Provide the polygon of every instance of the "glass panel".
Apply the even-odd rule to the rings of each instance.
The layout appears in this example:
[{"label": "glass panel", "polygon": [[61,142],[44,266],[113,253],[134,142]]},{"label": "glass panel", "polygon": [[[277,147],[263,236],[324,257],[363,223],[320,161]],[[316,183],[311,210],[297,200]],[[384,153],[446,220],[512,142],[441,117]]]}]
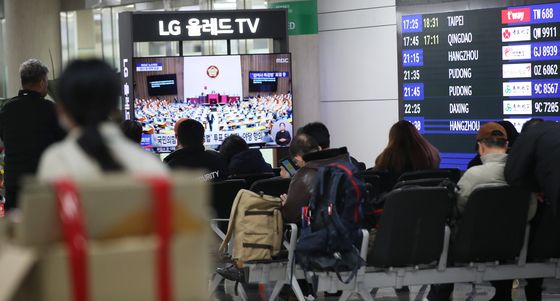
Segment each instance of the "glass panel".
[{"label": "glass panel", "polygon": [[215,10],[233,10],[237,9],[237,0],[214,0],[212,4],[212,9]]},{"label": "glass panel", "polygon": [[173,42],[138,42],[134,43],[134,57],[148,57],[171,56],[180,56],[178,48],[179,42],[175,41]]},{"label": "glass panel", "polygon": [[68,17],[66,12],[61,12],[60,14],[61,36],[61,42],[62,60],[62,64],[63,66],[67,63],[69,59],[68,38],[68,34],[67,21]]},{"label": "glass panel", "polygon": [[202,41],[183,41],[183,56],[191,56],[202,55]]},{"label": "glass panel", "polygon": [[227,55],[227,40],[216,40],[212,41],[212,54],[215,55]]},{"label": "glass panel", "polygon": [[0,98],[8,98],[7,91],[7,67],[5,55],[5,39],[6,35],[5,30],[5,18],[0,21]]},{"label": "glass panel", "polygon": [[102,51],[104,60],[113,66],[118,68],[118,63],[119,62],[115,61],[113,45],[112,19],[111,14],[111,8],[105,8],[101,10],[101,14],[102,46]]},{"label": "glass panel", "polygon": [[111,8],[112,21],[113,39],[113,55],[116,69],[120,72],[120,54],[118,26],[118,14],[122,12],[129,11],[135,11],[135,5],[128,5],[126,6],[115,7]]},{"label": "glass panel", "polygon": [[[267,8],[268,4],[268,1],[266,0],[246,0],[246,2],[247,8],[250,9],[263,9]],[[251,2],[249,3],[247,3],[247,2]]]},{"label": "glass panel", "polygon": [[69,61],[76,58],[78,54],[77,31],[78,25],[77,27],[77,22],[76,11],[67,12],[66,24],[67,28],[67,44],[68,54],[67,61]]},{"label": "glass panel", "polygon": [[232,40],[232,54],[260,54],[273,53],[273,39],[248,39],[244,40]]}]

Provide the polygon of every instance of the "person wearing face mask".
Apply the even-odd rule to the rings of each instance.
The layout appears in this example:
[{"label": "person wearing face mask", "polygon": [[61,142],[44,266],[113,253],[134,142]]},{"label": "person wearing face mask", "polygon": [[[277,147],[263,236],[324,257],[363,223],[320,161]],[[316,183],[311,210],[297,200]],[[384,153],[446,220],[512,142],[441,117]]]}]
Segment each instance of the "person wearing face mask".
[{"label": "person wearing face mask", "polygon": [[0,113],[0,136],[5,146],[5,176],[6,198],[5,209],[10,210],[17,207],[17,203],[20,187],[20,181],[24,175],[32,175],[36,173],[41,155],[51,144],[62,139],[65,134],[58,122],[54,103],[44,98],[47,94],[48,82],[48,69],[43,63],[36,59],[29,59],[20,66],[21,89],[16,97],[12,98],[2,109]]}]

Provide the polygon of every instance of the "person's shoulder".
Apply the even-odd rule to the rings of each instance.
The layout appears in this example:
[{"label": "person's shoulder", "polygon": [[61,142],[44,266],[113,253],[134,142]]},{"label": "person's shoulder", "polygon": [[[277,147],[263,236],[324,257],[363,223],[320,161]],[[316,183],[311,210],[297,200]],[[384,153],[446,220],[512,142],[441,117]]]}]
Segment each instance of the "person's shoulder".
[{"label": "person's shoulder", "polygon": [[64,170],[65,164],[61,163],[74,157],[70,154],[73,152],[69,150],[72,146],[72,141],[66,140],[62,140],[62,141],[54,143],[47,148],[43,153],[41,157],[37,174],[38,178],[44,180],[56,177],[58,176],[60,171]]},{"label": "person's shoulder", "polygon": [[205,150],[204,155],[210,158],[211,158],[219,160],[225,160],[225,157],[221,153],[214,150]]},{"label": "person's shoulder", "polygon": [[131,168],[138,171],[151,172],[162,172],[166,173],[167,169],[166,167],[157,156],[143,149],[131,141],[126,140],[121,144],[121,148],[119,151],[123,154],[132,162],[134,162]]}]

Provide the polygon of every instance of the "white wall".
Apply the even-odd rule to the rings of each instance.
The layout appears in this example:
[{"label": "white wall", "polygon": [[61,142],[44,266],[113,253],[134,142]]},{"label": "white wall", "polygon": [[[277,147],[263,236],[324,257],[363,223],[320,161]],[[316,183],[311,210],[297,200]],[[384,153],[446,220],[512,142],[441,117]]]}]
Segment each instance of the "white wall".
[{"label": "white wall", "polygon": [[397,37],[395,0],[318,0],[319,26],[320,82],[321,119],[330,129],[332,147],[347,146],[351,154],[371,168],[376,157],[386,145],[388,132],[392,124],[398,120]]}]

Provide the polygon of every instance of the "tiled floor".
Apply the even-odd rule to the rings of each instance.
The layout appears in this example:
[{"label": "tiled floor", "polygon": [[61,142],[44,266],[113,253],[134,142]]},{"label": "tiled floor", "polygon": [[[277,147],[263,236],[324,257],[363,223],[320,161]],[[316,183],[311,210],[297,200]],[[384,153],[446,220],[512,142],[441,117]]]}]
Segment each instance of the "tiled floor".
[{"label": "tiled floor", "polygon": [[[428,291],[427,287],[420,295],[421,287],[417,286],[410,287],[410,296],[400,295],[398,298],[393,289],[380,289],[375,296],[375,301],[422,301],[427,300],[426,297]],[[546,291],[543,294],[543,301],[560,301],[560,280],[545,280],[544,286]],[[469,284],[456,284],[453,296],[453,301],[465,301],[470,293],[472,288]],[[494,292],[493,288],[489,285],[478,285],[475,301],[487,301],[493,296]],[[513,289],[512,294],[514,301],[520,301],[525,300],[523,289],[523,280],[519,288]],[[257,291],[252,289],[248,291],[249,299],[251,301],[258,301],[261,299],[258,296]],[[218,294],[218,300],[242,300],[238,297],[227,296],[222,294]],[[319,296],[318,301],[333,301],[338,300],[338,297],[329,297]],[[353,300],[362,300],[357,297],[350,299]]]}]

